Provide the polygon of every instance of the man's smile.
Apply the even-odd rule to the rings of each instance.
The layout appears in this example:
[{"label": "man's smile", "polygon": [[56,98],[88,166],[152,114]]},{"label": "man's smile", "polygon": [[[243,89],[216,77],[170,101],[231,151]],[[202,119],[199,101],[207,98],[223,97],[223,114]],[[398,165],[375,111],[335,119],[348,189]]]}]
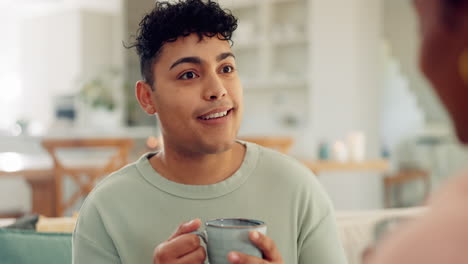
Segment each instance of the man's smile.
[{"label": "man's smile", "polygon": [[198,116],[198,120],[205,124],[221,124],[225,122],[223,121],[227,121],[234,108],[229,108],[223,107],[225,108],[220,108],[214,109],[200,116]]}]

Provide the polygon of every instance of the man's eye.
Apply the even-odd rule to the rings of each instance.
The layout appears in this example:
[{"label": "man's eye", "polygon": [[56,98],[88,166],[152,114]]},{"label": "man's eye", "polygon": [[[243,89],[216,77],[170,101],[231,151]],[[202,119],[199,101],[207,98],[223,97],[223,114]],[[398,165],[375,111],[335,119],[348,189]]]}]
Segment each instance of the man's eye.
[{"label": "man's eye", "polygon": [[180,76],[179,79],[184,80],[193,79],[197,77],[198,77],[194,72],[190,71],[191,72],[187,72]]},{"label": "man's eye", "polygon": [[231,66],[226,66],[222,68],[222,72],[225,73],[230,73],[234,71],[234,68]]}]

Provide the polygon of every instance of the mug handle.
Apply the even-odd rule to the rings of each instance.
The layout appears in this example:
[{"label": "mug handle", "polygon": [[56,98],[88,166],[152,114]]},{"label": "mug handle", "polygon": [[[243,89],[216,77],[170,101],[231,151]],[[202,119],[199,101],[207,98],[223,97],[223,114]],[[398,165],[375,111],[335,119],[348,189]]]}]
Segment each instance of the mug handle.
[{"label": "mug handle", "polygon": [[206,232],[206,230],[202,231],[197,231],[189,232],[196,235],[202,239],[206,246],[207,244],[208,246],[208,236]]}]

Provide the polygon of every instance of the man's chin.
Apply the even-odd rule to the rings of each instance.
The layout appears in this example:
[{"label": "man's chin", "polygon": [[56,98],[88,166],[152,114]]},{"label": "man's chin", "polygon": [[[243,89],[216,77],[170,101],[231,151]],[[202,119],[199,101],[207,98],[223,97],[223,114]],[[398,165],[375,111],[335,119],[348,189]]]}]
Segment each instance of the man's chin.
[{"label": "man's chin", "polygon": [[208,154],[217,154],[225,152],[231,150],[235,144],[235,139],[231,139],[233,140],[228,140],[218,141],[216,142],[214,141],[203,144],[201,148],[203,153]]}]

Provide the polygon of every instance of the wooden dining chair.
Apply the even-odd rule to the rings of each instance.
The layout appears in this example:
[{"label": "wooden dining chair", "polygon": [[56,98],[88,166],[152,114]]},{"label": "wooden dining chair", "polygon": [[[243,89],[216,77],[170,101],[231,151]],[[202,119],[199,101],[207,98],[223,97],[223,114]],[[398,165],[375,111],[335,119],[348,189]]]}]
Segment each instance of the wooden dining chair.
[{"label": "wooden dining chair", "polygon": [[[102,139],[90,138],[88,139],[47,139],[42,141],[42,145],[49,153],[54,163],[55,207],[55,216],[62,217],[66,211],[74,206],[78,200],[87,196],[91,191],[99,179],[117,170],[126,165],[130,149],[133,145],[133,140],[126,138],[120,138]],[[98,164],[88,161],[86,165],[77,165],[79,162],[75,160],[67,164],[64,160],[60,158],[58,152],[62,150],[68,150],[75,151],[76,153],[93,151],[104,150],[113,149],[115,152],[104,160],[99,160]],[[69,198],[64,198],[63,188],[63,184],[66,177],[70,178],[75,185],[79,188],[73,192]],[[83,155],[78,159],[83,159]]]},{"label": "wooden dining chair", "polygon": [[284,154],[290,153],[289,152],[294,142],[294,139],[290,137],[241,137],[240,139],[244,141],[252,142],[265,147],[274,149]]},{"label": "wooden dining chair", "polygon": [[424,195],[423,199],[426,199],[430,193],[431,187],[430,175],[426,170],[418,169],[403,169],[392,175],[389,175],[383,178],[384,187],[385,207],[389,208],[393,207],[393,200],[397,206],[401,206],[402,204],[399,190],[395,196],[394,194],[394,188],[398,188],[405,184],[415,181],[422,181],[424,185]]}]

